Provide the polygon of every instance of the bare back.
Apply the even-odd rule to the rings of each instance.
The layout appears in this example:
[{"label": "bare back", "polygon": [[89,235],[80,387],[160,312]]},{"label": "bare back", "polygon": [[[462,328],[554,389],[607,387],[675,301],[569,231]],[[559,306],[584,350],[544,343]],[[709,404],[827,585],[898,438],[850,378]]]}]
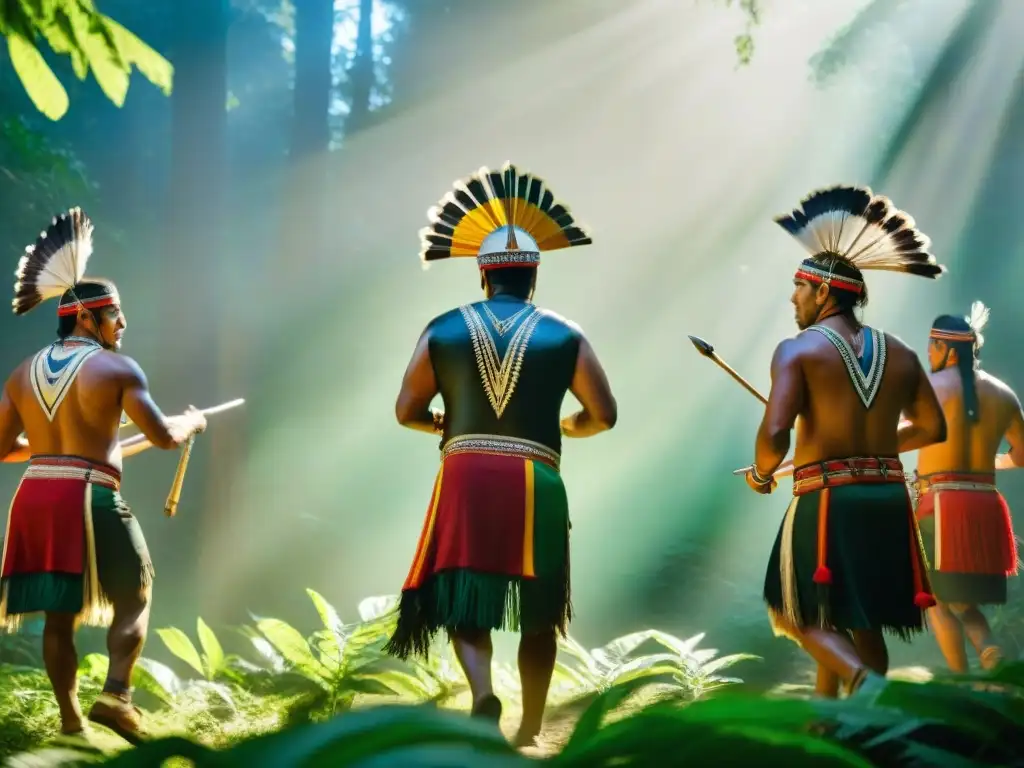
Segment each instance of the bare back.
[{"label": "bare back", "polygon": [[918,471],[921,475],[953,471],[980,473],[993,472],[995,456],[1014,416],[1019,412],[1019,402],[1013,391],[1002,381],[982,371],[975,371],[979,418],[977,422],[970,421],[965,412],[961,374],[954,366],[932,374],[929,377],[945,415],[948,427],[947,441],[920,449],[918,460]]},{"label": "bare back", "polygon": [[122,408],[122,397],[124,384],[131,362],[116,353],[100,349],[91,354],[81,365],[62,398],[53,410],[52,422],[37,397],[32,371],[35,355],[22,363],[13,373],[7,384],[7,393],[20,417],[33,454],[54,455],[73,455],[121,468],[122,458],[118,437]]},{"label": "bare back", "polygon": [[[901,415],[914,401],[919,381],[925,378],[917,356],[897,338],[877,331],[870,345],[874,369],[865,354],[864,365],[855,356],[861,349],[862,341],[842,327],[831,326],[833,336],[809,329],[793,339],[794,353],[798,356],[805,384],[803,401],[796,424],[795,467],[827,459],[857,456],[896,456],[898,452],[897,429]],[[847,343],[846,355],[839,350],[839,337]],[[861,383],[855,384],[855,366],[860,366]],[[863,335],[872,334],[872,329],[864,326]]]}]

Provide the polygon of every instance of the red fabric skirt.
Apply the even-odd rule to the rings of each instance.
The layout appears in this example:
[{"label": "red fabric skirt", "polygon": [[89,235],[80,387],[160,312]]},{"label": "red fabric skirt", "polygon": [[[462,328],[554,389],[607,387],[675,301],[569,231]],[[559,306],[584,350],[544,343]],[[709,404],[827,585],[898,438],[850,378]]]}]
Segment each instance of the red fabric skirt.
[{"label": "red fabric skirt", "polygon": [[91,541],[91,521],[87,520],[87,496],[90,484],[118,488],[121,474],[113,467],[73,457],[36,456],[32,458],[15,495],[9,515],[0,577],[39,573],[85,574]]},{"label": "red fabric skirt", "polygon": [[1016,574],[1018,567],[1018,555],[1009,509],[1002,495],[995,489],[993,474],[941,473],[922,478],[924,487],[917,508],[918,520],[934,517],[935,541],[932,567],[936,572],[1008,575]]},{"label": "red fabric skirt", "polygon": [[457,453],[444,458],[437,476],[414,561],[402,590],[418,589],[432,574],[452,569],[469,569],[474,571],[524,577],[533,577],[532,546],[532,517],[527,500],[533,497],[531,461],[517,456],[477,453]]}]

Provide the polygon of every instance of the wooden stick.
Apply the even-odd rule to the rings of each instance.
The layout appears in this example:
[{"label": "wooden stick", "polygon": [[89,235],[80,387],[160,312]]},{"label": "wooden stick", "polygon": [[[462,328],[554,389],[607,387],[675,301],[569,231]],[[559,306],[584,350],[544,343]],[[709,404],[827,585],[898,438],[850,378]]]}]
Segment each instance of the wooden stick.
[{"label": "wooden stick", "polygon": [[708,342],[698,337],[690,335],[689,338],[698,352],[702,355],[710,359],[718,365],[730,375],[735,380],[763,404],[767,405],[769,400],[762,394],[742,376],[724,361],[715,351],[713,346]]},{"label": "wooden stick", "polygon": [[[173,482],[165,506],[165,516],[170,517],[175,517],[184,480],[196,435],[191,435],[183,446]],[[245,399],[240,398],[200,411],[204,416],[208,416],[238,407],[245,403]]]},{"label": "wooden stick", "polygon": [[183,446],[170,492],[166,501],[164,510],[167,517],[172,517],[176,515],[177,508],[179,501],[185,475],[194,443],[195,439],[195,435],[191,435]]}]

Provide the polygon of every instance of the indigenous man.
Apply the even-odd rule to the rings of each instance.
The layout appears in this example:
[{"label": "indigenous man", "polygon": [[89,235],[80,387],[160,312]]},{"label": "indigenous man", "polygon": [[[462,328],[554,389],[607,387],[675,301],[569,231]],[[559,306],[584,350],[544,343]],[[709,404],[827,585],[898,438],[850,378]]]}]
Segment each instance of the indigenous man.
[{"label": "indigenous man", "polygon": [[[1007,597],[1007,576],[1017,572],[1016,544],[1008,507],[994,485],[994,469],[1024,465],[1024,418],[1018,396],[1000,380],[980,370],[978,355],[984,340],[981,332],[988,319],[988,309],[976,301],[969,317],[944,315],[937,318],[931,329],[928,350],[932,385],[943,408],[948,426],[946,442],[928,445],[912,424],[900,425],[900,452],[919,449],[917,487],[918,499],[917,516],[930,566],[930,580],[938,603],[929,613],[936,638],[949,667],[955,672],[968,671],[964,634],[979,654],[982,667],[989,670],[1002,660],[1002,654],[978,605],[1005,604]],[[1004,436],[1010,446],[1009,454],[996,455]]]},{"label": "indigenous man", "polygon": [[819,692],[827,694],[836,676],[853,692],[873,673],[886,674],[888,657],[883,631],[905,638],[923,629],[924,610],[933,605],[920,540],[898,455],[897,429],[901,413],[917,428],[922,445],[945,440],[945,419],[928,379],[914,352],[896,338],[862,324],[853,311],[868,301],[862,270],[883,269],[934,278],[945,271],[926,250],[930,241],[915,229],[911,218],[868,189],[839,186],[811,194],[794,213],[775,219],[812,254],[796,270],[792,300],[800,334],[777,345],[771,364],[772,386],[765,415],[757,434],[754,461],[745,478],[757,493],[770,493],[775,485],[773,474],[785,458],[796,423],[794,494],[769,560],[764,590],[774,630],[797,641],[819,664]]},{"label": "indigenous man", "polygon": [[[476,257],[485,299],[444,313],[428,323],[414,351],[395,407],[399,423],[410,428],[441,435],[441,465],[413,564],[403,588],[397,628],[386,649],[394,655],[426,654],[437,630],[446,629],[473,691],[473,714],[498,720],[502,711],[491,685],[491,630],[520,630],[519,658],[523,714],[516,744],[531,745],[539,733],[557,649],[557,634],[564,634],[570,617],[569,520],[566,492],[559,472],[561,437],[589,437],[615,425],[617,406],[596,353],[577,326],[532,303],[541,252],[592,243],[540,179],[507,164],[500,172],[484,168],[459,184],[428,214],[432,226],[422,231],[424,264],[451,257]],[[559,421],[560,409],[567,390],[583,405],[580,411]],[[445,411],[429,410],[435,395],[441,394]]]},{"label": "indigenous man", "polygon": [[59,217],[26,253],[18,266],[13,309],[20,316],[45,300],[59,297],[57,340],[17,367],[5,384],[0,402],[0,456],[26,448],[17,438],[24,429],[33,454],[10,508],[0,569],[0,624],[14,630],[25,614],[45,612],[43,659],[60,709],[62,734],[74,734],[84,730],[77,694],[74,630],[79,623],[108,627],[109,674],[103,690],[88,716],[135,744],[141,735],[139,712],[130,704],[130,678],[146,635],[153,568],[141,530],[119,493],[122,452],[117,438],[122,411],[131,418],[151,444],[171,450],[205,427],[203,415],[191,408],[182,416],[166,418],[152,401],[143,372],[133,360],[117,353],[126,324],[116,287],[108,281],[83,277],[92,248],[92,223],[77,207]]}]

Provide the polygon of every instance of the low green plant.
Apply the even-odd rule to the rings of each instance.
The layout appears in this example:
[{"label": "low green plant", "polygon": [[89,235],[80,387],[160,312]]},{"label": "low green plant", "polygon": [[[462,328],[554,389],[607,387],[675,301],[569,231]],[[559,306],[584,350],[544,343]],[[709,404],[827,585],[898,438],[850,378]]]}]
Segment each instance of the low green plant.
[{"label": "low green plant", "polygon": [[[716,649],[698,649],[698,645],[706,636],[702,633],[685,640],[657,630],[649,629],[616,638],[604,646],[589,651],[571,637],[561,640],[559,646],[562,658],[556,661],[550,697],[554,714],[565,708],[573,708],[618,685],[634,681],[657,685],[658,697],[692,700],[725,686],[741,682],[738,678],[720,676],[718,673],[744,660],[755,660],[759,658],[745,653],[719,657]],[[661,649],[658,653],[638,654],[643,645],[658,645]]]}]

